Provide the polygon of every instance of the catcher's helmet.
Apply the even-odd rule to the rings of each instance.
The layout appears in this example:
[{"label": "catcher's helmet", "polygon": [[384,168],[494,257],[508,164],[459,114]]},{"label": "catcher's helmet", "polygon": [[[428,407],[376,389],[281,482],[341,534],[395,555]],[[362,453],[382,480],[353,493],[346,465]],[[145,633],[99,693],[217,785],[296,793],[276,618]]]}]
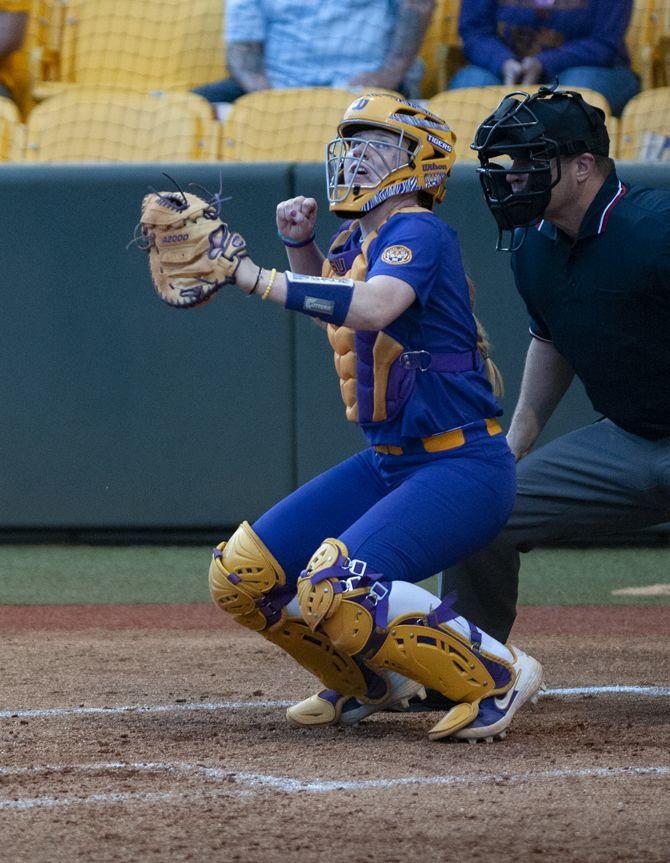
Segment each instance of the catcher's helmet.
[{"label": "catcher's helmet", "polygon": [[[338,127],[338,136],[326,145],[326,164],[327,188],[330,210],[343,217],[355,217],[374,208],[391,196],[410,191],[422,191],[426,193],[429,205],[442,200],[445,193],[445,184],[455,158],[454,148],[456,137],[446,122],[417,104],[392,95],[371,93],[354,101],[347,109]],[[385,154],[381,156],[385,169],[375,176],[358,174],[358,169],[372,148],[381,153],[378,142],[356,138],[358,133],[372,129],[386,130],[399,137],[396,145],[384,145]]]},{"label": "catcher's helmet", "polygon": [[[559,90],[553,87],[543,87],[534,95],[518,91],[507,94],[493,114],[480,123],[471,148],[477,151],[480,163],[478,171],[487,203],[495,218],[499,229],[498,249],[513,250],[519,247],[526,232],[521,232],[509,246],[503,246],[503,231],[514,232],[515,228],[526,228],[541,217],[549,203],[552,189],[561,179],[560,155],[572,156],[586,152],[607,156],[609,152],[609,140],[603,111],[587,103],[578,92]],[[527,183],[522,191],[514,192],[507,178],[509,174],[527,175]],[[502,156],[522,160],[524,165],[514,168],[494,160]],[[557,165],[552,179],[552,159]]]}]

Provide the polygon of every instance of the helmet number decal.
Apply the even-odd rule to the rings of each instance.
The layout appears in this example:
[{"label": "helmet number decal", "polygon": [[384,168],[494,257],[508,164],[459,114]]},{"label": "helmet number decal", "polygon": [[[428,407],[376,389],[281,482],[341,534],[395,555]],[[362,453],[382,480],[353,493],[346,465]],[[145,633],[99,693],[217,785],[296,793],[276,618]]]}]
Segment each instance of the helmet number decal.
[{"label": "helmet number decal", "polygon": [[386,248],[381,255],[381,260],[385,263],[392,265],[401,265],[408,264],[412,259],[413,255],[411,249],[403,245],[394,245]]}]

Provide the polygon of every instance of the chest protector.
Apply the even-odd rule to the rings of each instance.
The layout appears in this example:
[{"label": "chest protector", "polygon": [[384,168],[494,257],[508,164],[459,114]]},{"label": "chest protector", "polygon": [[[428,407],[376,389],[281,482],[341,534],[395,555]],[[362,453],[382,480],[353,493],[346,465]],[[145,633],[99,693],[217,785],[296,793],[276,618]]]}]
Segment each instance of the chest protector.
[{"label": "chest protector", "polygon": [[[404,367],[396,360],[408,349],[383,331],[356,331],[348,327],[329,324],[327,329],[329,342],[334,351],[335,366],[340,382],[340,387],[348,421],[361,423],[382,422],[395,416],[409,398],[415,382],[416,370]],[[367,252],[371,242],[377,237],[378,230],[367,235],[359,253],[354,249],[343,252],[335,251],[343,246],[356,228],[355,222],[337,236],[323,265],[322,275],[333,278],[351,278],[358,281],[366,281],[368,267]],[[399,212],[412,212],[425,213],[426,209],[419,207],[405,207],[393,211],[388,218]]]}]

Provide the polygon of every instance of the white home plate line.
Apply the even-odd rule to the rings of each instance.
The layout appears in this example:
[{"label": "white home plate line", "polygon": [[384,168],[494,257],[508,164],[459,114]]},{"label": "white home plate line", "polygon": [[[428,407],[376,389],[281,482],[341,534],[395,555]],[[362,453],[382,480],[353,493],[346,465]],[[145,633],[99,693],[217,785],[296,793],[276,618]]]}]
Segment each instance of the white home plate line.
[{"label": "white home plate line", "polygon": [[[7,710],[0,711],[0,719],[17,718],[52,718],[65,716],[98,715],[109,715],[131,713],[146,714],[179,712],[287,708],[293,701],[267,700],[265,701],[238,701],[179,703],[152,705],[131,705],[92,707],[65,707]],[[542,697],[566,698],[578,696],[620,695],[639,695],[653,698],[670,696],[670,687],[648,686],[605,685],[596,686],[548,689],[538,695]]]},{"label": "white home plate line", "polygon": [[501,773],[459,774],[436,776],[413,776],[374,780],[299,780],[287,777],[232,771],[224,768],[179,762],[175,763],[136,763],[109,762],[94,764],[47,765],[22,768],[1,768],[0,775],[7,776],[59,773],[67,771],[68,775],[80,773],[126,771],[132,770],[141,773],[168,774],[194,777],[210,783],[210,787],[183,791],[161,792],[111,792],[59,797],[47,796],[28,798],[0,798],[0,811],[23,811],[40,808],[131,802],[173,802],[211,797],[250,795],[255,791],[276,790],[286,793],[323,793],[372,789],[383,790],[404,786],[426,786],[475,785],[491,783],[517,784],[527,782],[541,782],[554,779],[612,779],[649,776],[654,777],[670,775],[670,767],[660,766],[570,769]]},{"label": "white home plate line", "polygon": [[110,715],[128,713],[146,714],[189,711],[209,711],[277,708],[287,707],[295,702],[289,701],[230,701],[228,702],[209,702],[179,703],[152,705],[124,705],[113,707],[108,706],[98,707],[72,707],[14,710],[6,710],[0,711],[0,719],[7,718],[48,718],[72,715]]},{"label": "white home plate line", "polygon": [[666,697],[670,696],[670,687],[652,686],[606,685],[601,686],[579,687],[566,688],[547,689],[539,695],[542,697],[568,697],[585,695],[589,696],[596,695],[619,694],[643,695],[649,697]]}]

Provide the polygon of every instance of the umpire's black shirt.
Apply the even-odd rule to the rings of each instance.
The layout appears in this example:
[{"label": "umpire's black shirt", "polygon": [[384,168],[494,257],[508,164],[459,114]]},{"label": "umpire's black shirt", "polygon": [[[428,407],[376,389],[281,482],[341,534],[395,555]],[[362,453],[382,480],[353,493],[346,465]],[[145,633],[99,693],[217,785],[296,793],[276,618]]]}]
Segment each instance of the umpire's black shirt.
[{"label": "umpire's black shirt", "polygon": [[613,171],[606,179],[584,217],[577,239],[573,240],[546,220],[529,229],[522,247],[511,256],[517,288],[531,313],[531,335],[550,342],[567,359],[584,385],[594,408],[625,430],[652,440],[670,435],[670,192],[625,186]]}]

